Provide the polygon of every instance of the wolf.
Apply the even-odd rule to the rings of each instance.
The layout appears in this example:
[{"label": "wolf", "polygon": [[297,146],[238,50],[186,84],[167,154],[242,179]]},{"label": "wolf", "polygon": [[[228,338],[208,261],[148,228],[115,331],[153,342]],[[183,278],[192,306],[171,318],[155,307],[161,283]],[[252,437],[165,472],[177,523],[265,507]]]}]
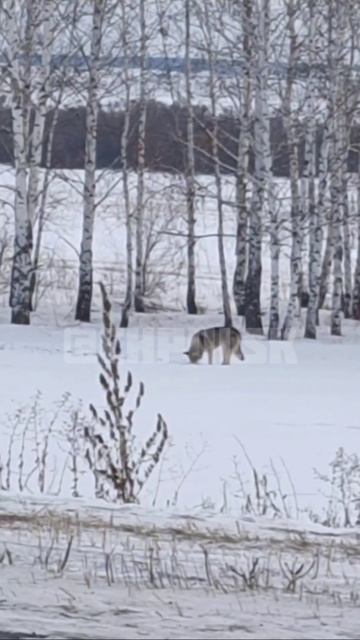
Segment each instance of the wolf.
[{"label": "wolf", "polygon": [[241,335],[239,331],[233,327],[211,327],[213,328],[204,329],[197,332],[192,337],[189,349],[183,353],[188,356],[191,363],[197,363],[203,356],[205,351],[208,356],[208,363],[212,365],[213,359],[213,351],[221,345],[223,352],[223,365],[230,364],[231,355],[234,354],[241,360],[245,359],[241,346]]}]

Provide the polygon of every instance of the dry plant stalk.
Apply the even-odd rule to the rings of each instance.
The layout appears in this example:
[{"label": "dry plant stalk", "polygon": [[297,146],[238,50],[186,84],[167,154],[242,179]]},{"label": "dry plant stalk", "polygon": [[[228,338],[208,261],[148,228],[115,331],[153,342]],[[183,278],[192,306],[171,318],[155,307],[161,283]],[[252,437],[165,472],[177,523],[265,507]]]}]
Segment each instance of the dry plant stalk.
[{"label": "dry plant stalk", "polygon": [[287,584],[284,590],[291,593],[295,593],[298,582],[308,575],[317,563],[315,558],[307,568],[304,562],[300,563],[295,559],[294,559],[291,567],[287,562],[283,563],[280,555],[279,559],[279,563],[282,573],[287,580]]},{"label": "dry plant stalk", "polygon": [[108,498],[114,497],[118,502],[129,503],[137,502],[140,492],[159,461],[168,437],[168,428],[162,416],[158,414],[157,424],[152,434],[139,450],[135,447],[136,438],[133,432],[134,414],[140,407],[144,394],[144,384],[140,382],[134,409],[130,409],[125,416],[125,406],[133,384],[132,375],[128,371],[126,383],[122,389],[120,383],[119,362],[121,350],[120,342],[116,334],[116,328],[111,318],[111,304],[104,285],[100,282],[103,310],[103,322],[102,353],[97,355],[101,370],[99,380],[105,395],[106,407],[101,416],[92,403],[90,409],[93,419],[93,424],[84,428],[84,435],[86,443],[86,458],[95,478],[95,490],[97,497]]}]

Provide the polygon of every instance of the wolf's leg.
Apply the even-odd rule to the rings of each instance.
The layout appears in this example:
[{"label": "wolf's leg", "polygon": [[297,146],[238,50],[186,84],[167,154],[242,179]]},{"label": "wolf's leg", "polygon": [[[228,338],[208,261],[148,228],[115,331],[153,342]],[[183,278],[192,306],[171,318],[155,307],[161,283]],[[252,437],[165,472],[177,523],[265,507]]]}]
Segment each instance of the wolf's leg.
[{"label": "wolf's leg", "polygon": [[234,349],[233,348],[233,352],[237,357],[237,358],[241,360],[245,360],[245,358],[243,352],[241,348],[241,343],[242,342],[238,341]]},{"label": "wolf's leg", "polygon": [[211,365],[213,364],[213,353],[211,348],[208,348],[207,352],[208,354],[208,364]]},{"label": "wolf's leg", "polygon": [[228,346],[229,345],[224,345],[223,348],[223,360],[222,364],[225,365],[229,365],[230,363],[231,352]]}]

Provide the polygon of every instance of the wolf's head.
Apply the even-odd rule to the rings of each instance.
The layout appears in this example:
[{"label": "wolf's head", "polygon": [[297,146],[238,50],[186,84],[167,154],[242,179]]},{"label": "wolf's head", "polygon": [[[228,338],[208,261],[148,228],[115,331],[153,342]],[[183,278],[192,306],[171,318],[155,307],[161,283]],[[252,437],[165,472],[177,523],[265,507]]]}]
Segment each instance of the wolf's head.
[{"label": "wolf's head", "polygon": [[189,359],[192,364],[196,363],[200,360],[201,356],[202,355],[198,352],[196,352],[191,350],[189,351],[184,351],[183,353],[188,356]]}]

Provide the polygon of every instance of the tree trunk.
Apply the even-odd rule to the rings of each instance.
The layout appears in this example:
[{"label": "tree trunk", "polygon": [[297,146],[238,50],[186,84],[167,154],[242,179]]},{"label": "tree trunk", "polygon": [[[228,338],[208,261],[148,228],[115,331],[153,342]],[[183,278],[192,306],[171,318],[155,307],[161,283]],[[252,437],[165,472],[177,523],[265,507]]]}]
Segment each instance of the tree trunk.
[{"label": "tree trunk", "polygon": [[280,248],[279,225],[279,209],[276,197],[272,169],[272,161],[270,131],[270,115],[267,101],[269,76],[266,61],[268,58],[268,47],[270,27],[271,20],[270,15],[270,4],[269,0],[262,0],[261,14],[259,24],[259,45],[262,49],[262,64],[264,67],[261,72],[263,76],[262,84],[263,98],[263,126],[264,126],[263,137],[264,182],[267,207],[269,217],[270,251],[271,256],[270,273],[270,306],[268,336],[268,340],[277,340],[278,336],[280,316],[279,310],[280,298]]},{"label": "tree trunk", "polygon": [[251,22],[252,0],[245,0],[241,5],[241,11],[240,15],[242,19],[243,31],[244,79],[244,86],[240,98],[242,107],[240,113],[240,123],[237,158],[236,185],[236,204],[237,216],[236,247],[235,251],[236,261],[233,282],[233,294],[238,316],[245,316],[246,271],[247,267],[247,241],[248,221],[247,198],[247,185],[249,165],[250,143],[250,122],[252,93],[251,62],[252,49],[251,40]]},{"label": "tree trunk", "polygon": [[[32,224],[29,214],[27,198],[27,151],[29,143],[29,127],[27,91],[24,85],[19,60],[19,53],[21,46],[18,26],[15,21],[18,16],[16,2],[9,2],[6,13],[6,26],[8,31],[9,43],[8,59],[11,82],[11,106],[13,133],[15,173],[15,204],[14,208],[15,216],[14,249],[12,263],[10,292],[11,322],[15,324],[30,324],[31,300],[30,295],[32,239]],[[31,50],[33,37],[33,29],[31,7],[27,3],[26,30],[25,46]]]},{"label": "tree trunk", "polygon": [[314,70],[315,57],[316,17],[314,13],[314,0],[309,0],[309,60],[310,72],[307,89],[307,118],[305,144],[305,156],[304,177],[307,186],[305,208],[309,222],[309,294],[306,317],[305,338],[316,339],[316,333],[320,275],[322,244],[322,224],[320,218],[318,203],[315,197],[316,153],[316,121],[315,104],[316,78]]},{"label": "tree trunk", "polygon": [[279,227],[279,223],[277,205],[274,198],[273,185],[271,180],[268,191],[270,218],[270,241],[271,263],[271,282],[270,305],[268,336],[268,340],[278,340],[279,324],[280,320],[279,307],[280,269],[280,250]]},{"label": "tree trunk", "polygon": [[93,289],[93,236],[96,205],[95,199],[96,195],[96,160],[97,138],[98,99],[99,79],[99,65],[101,49],[102,29],[102,21],[104,8],[106,0],[94,0],[92,24],[90,63],[89,76],[89,84],[86,109],[85,171],[83,199],[83,217],[82,236],[80,252],[79,284],[75,319],[84,322],[91,322],[91,305]]},{"label": "tree trunk", "polygon": [[[319,302],[318,306],[319,310],[323,308],[329,288],[329,282],[333,260],[334,246],[334,240],[333,215],[332,208],[330,208],[330,213],[327,226],[327,234],[324,254],[321,268],[319,292]],[[330,157],[332,152],[330,150]]]},{"label": "tree trunk", "polygon": [[145,0],[139,0],[140,12],[140,85],[139,108],[138,143],[137,168],[137,194],[136,217],[136,239],[135,282],[134,303],[135,311],[142,313],[145,311],[145,306],[144,297],[145,293],[144,272],[143,240],[144,228],[144,186],[145,152],[146,109],[146,80],[145,76],[146,48]]},{"label": "tree trunk", "polygon": [[122,17],[122,42],[124,62],[124,69],[126,100],[126,108],[124,118],[124,125],[121,140],[121,154],[122,178],[126,224],[126,288],[125,299],[123,304],[120,325],[121,329],[129,327],[129,315],[131,310],[133,299],[133,241],[132,220],[128,179],[127,147],[128,143],[130,126],[130,111],[131,79],[129,73],[128,38],[127,30],[126,3],[121,3]]},{"label": "tree trunk", "polygon": [[357,189],[357,247],[357,257],[354,276],[354,282],[352,300],[352,317],[356,320],[360,321],[360,151],[358,154],[358,166]]},{"label": "tree trunk", "polygon": [[254,138],[255,168],[253,179],[251,203],[250,207],[248,271],[246,281],[245,300],[245,319],[247,331],[256,334],[263,334],[261,307],[262,241],[262,220],[266,175],[266,168],[265,161],[267,128],[266,119],[266,54],[264,5],[252,12],[253,31],[256,54],[253,64],[252,75],[255,79],[255,105]]},{"label": "tree trunk", "polygon": [[[328,198],[328,168],[329,156],[330,134],[330,130],[329,126],[330,122],[329,113],[325,122],[323,132],[323,137],[320,150],[319,163],[318,190],[317,204],[318,214],[318,230],[316,233],[316,237],[320,245],[320,252],[318,269],[319,269],[318,279],[317,308],[315,314],[316,322],[316,326],[319,326],[320,322],[319,318],[320,300],[322,294],[321,289],[321,276],[322,266],[321,255],[324,238],[324,230],[327,218]],[[312,305],[316,302],[312,301]]]},{"label": "tree trunk", "polygon": [[344,210],[343,209],[344,221],[343,231],[344,235],[344,289],[343,310],[345,319],[350,319],[352,314],[352,275],[351,252],[351,239],[349,215],[350,217],[349,209],[348,188],[346,176],[343,180],[343,185],[342,189]]},{"label": "tree trunk", "polygon": [[334,32],[330,52],[330,79],[332,86],[333,110],[332,144],[333,148],[331,168],[330,193],[334,238],[332,311],[331,316],[331,335],[341,336],[341,326],[343,287],[343,256],[344,250],[343,237],[344,215],[344,195],[342,191],[344,184],[347,149],[346,138],[346,119],[344,105],[345,96],[344,71],[342,67],[344,23],[343,9],[340,5],[338,0],[330,0],[329,8],[331,20],[334,26]]},{"label": "tree trunk", "polygon": [[195,277],[196,273],[195,256],[195,173],[194,140],[193,110],[192,103],[191,75],[190,24],[191,26],[190,13],[190,0],[186,0],[185,5],[185,45],[186,67],[186,91],[187,113],[187,139],[185,171],[186,187],[187,227],[188,238],[187,241],[187,295],[186,300],[188,314],[197,314],[196,295],[196,284]]},{"label": "tree trunk", "polygon": [[[16,192],[15,199],[15,222],[14,251],[11,276],[10,305],[12,309],[11,320],[12,324],[30,324],[31,299],[30,294],[30,287],[32,268],[31,258],[32,248],[32,226],[28,214],[26,197],[27,193],[26,184],[26,167],[24,158],[20,159],[19,155],[15,152],[17,156],[15,174],[16,174],[15,183]],[[14,138],[16,138],[16,129],[15,120],[17,117],[13,110]],[[14,140],[14,146],[17,146],[15,139]]]},{"label": "tree trunk", "polygon": [[301,207],[301,198],[299,190],[299,182],[298,137],[295,120],[291,104],[294,80],[293,73],[293,69],[297,62],[298,50],[298,46],[295,25],[295,10],[292,0],[288,5],[288,25],[290,41],[290,56],[288,67],[287,83],[284,101],[284,115],[287,132],[290,168],[291,209],[290,213],[291,219],[292,240],[290,264],[290,294],[285,319],[281,331],[281,338],[285,340],[289,338],[291,330],[293,326],[297,308],[302,259],[301,253],[302,245],[302,237],[301,222],[302,218]]},{"label": "tree trunk", "polygon": [[212,150],[214,161],[214,166],[216,189],[217,202],[218,222],[217,239],[218,237],[218,250],[221,284],[222,302],[224,317],[224,324],[227,328],[232,326],[232,319],[229,289],[228,287],[226,261],[224,246],[223,200],[221,170],[219,154],[219,136],[216,97],[216,72],[212,36],[212,32],[209,15],[209,7],[206,5],[204,10],[206,23],[207,35],[207,46],[209,65],[209,88],[213,125],[211,134],[212,138]]}]

